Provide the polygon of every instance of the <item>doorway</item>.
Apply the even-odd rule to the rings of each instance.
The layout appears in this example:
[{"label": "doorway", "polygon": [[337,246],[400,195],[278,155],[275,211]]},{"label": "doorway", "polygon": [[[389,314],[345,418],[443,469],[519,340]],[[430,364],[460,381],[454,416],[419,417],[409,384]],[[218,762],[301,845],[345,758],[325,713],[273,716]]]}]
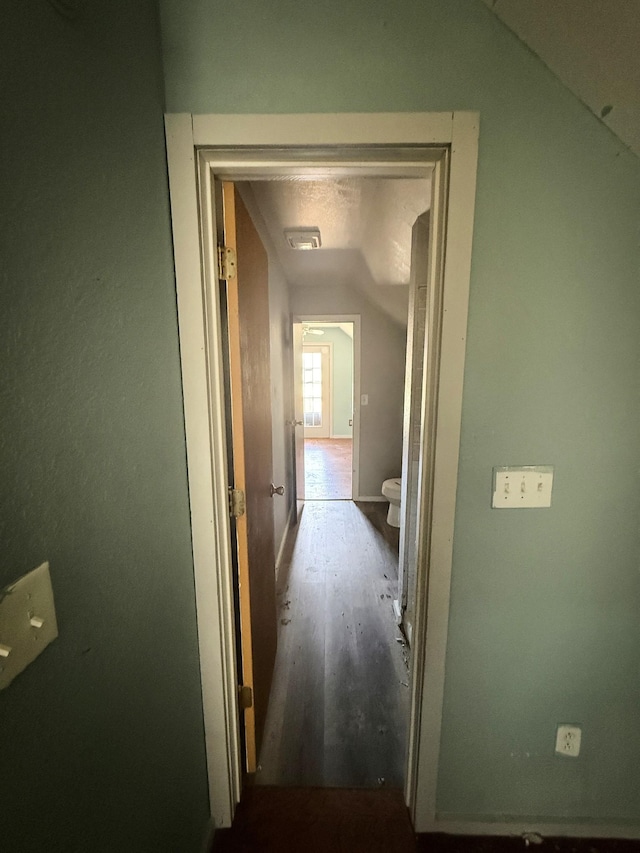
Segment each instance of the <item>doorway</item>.
[{"label": "doorway", "polygon": [[301,322],[303,343],[302,358],[304,464],[304,489],[303,496],[305,500],[349,500],[353,498],[354,392],[354,351],[355,321],[338,322],[329,317],[319,320]]},{"label": "doorway", "polygon": [[[167,116],[167,131],[176,267],[199,636],[212,814],[218,826],[229,826],[241,787],[237,690],[232,596],[223,393],[220,380],[224,373],[220,317],[211,282],[216,281],[217,252],[203,236],[215,232],[211,190],[213,173],[239,176],[308,169],[319,170],[352,168],[372,169],[385,160],[401,172],[434,164],[438,179],[438,221],[432,225],[438,247],[433,262],[442,305],[435,318],[439,333],[431,338],[438,356],[425,383],[430,392],[426,407],[427,419],[433,426],[424,455],[429,461],[422,474],[419,556],[423,569],[418,580],[418,609],[415,628],[417,660],[410,692],[411,715],[405,796],[418,831],[435,826],[435,786],[442,703],[459,434],[467,302],[477,154],[477,116],[469,113],[359,115],[342,115],[335,121],[326,116],[251,117]],[[390,143],[396,146],[393,156],[373,147]],[[250,145],[273,146],[257,154],[247,150]],[[307,147],[302,157],[295,154],[295,145]],[[197,159],[198,179],[194,182],[194,163]]]},{"label": "doorway", "polygon": [[[291,530],[279,567],[277,588],[279,645],[260,761],[255,779],[256,784],[390,788],[402,788],[405,781],[409,699],[409,651],[394,620],[393,601],[397,595],[398,531],[386,524],[387,506],[383,501],[353,500],[351,490],[338,501],[333,494],[309,489],[309,440],[305,438],[305,507],[297,526]],[[330,435],[343,434],[342,443],[360,435],[351,423],[360,384],[361,343],[378,348],[385,361],[385,345],[366,310],[364,315],[295,314],[298,325],[325,333],[304,336],[318,340],[332,339],[335,364],[341,341],[351,363],[354,350],[358,355],[358,370],[349,370],[345,383],[342,422],[333,410]],[[394,381],[403,385],[404,361]],[[404,340],[392,342],[404,355]],[[394,326],[373,312],[378,322]],[[319,383],[320,375],[310,375],[309,380]],[[315,445],[328,439],[312,439],[314,453]],[[402,464],[398,454],[397,473]],[[312,343],[312,353],[320,348]]]},{"label": "doorway", "polygon": [[[274,388],[287,381],[277,353],[288,331],[287,308],[299,319],[302,340],[299,381],[302,401],[301,430],[304,443],[305,509],[296,526],[284,529],[277,569],[277,616],[278,646],[268,707],[256,705],[256,717],[266,721],[254,738],[263,748],[257,761],[247,761],[247,769],[263,784],[370,786],[404,786],[408,724],[408,692],[412,671],[411,650],[396,621],[394,601],[405,607],[398,585],[399,565],[398,518],[389,523],[383,483],[402,475],[404,436],[402,410],[407,373],[406,350],[411,288],[419,286],[413,256],[413,226],[432,203],[431,165],[425,163],[421,174],[399,177],[392,174],[293,176],[240,182],[236,185],[269,257],[271,383]],[[366,486],[354,496],[349,478],[340,492],[339,463],[350,454],[355,408],[359,409],[359,482]],[[360,386],[365,392],[354,399],[353,345],[355,320],[341,322],[328,313],[346,302],[359,312]],[[420,426],[424,353],[416,362],[418,394],[412,419]],[[274,443],[291,435],[282,428],[280,406],[271,410]],[[312,231],[317,245],[299,252],[295,242]],[[287,474],[274,461],[274,481],[289,486]],[[238,248],[236,285],[241,292],[243,258]],[[430,246],[420,245],[425,270]],[[417,494],[411,494],[417,518]],[[326,506],[333,500],[350,506]],[[254,333],[246,339],[259,346]],[[248,370],[248,381],[258,371]],[[414,602],[413,588],[406,600]],[[282,279],[289,285],[283,294]]]},{"label": "doorway", "polygon": [[[294,538],[292,554],[286,543],[277,570],[279,593],[278,644],[267,712],[263,698],[255,691],[255,736],[244,714],[246,739],[266,748],[246,760],[247,771],[269,784],[404,786],[412,655],[395,621],[393,600],[399,600],[397,523],[389,525],[382,483],[401,474],[403,437],[402,405],[406,374],[406,342],[412,271],[412,229],[415,221],[431,204],[431,165],[425,164],[422,175],[399,177],[375,174],[286,179],[274,174],[270,180],[241,181],[235,185],[268,257],[268,285],[271,303],[267,337],[271,344],[273,389],[286,382],[286,373],[278,363],[278,351],[288,329],[281,278],[288,283],[288,304],[297,315],[301,306],[323,305],[326,312],[345,299],[360,312],[361,379],[367,392],[359,397],[360,480],[368,486],[353,504],[351,483],[340,493],[340,478],[332,478],[332,472],[347,455],[349,474],[354,411],[353,328],[356,323],[330,324],[330,315],[302,316],[301,383],[305,481],[305,510],[296,528],[282,531]],[[252,673],[258,685],[259,668],[245,666],[245,655],[262,649],[261,625],[240,623],[243,686]],[[301,252],[282,245],[281,234],[302,233],[304,221],[313,221],[318,247]],[[236,265],[222,290],[244,290],[244,276],[251,282],[254,274],[238,241]],[[252,383],[264,359],[251,366],[254,352],[263,347],[253,329],[245,337],[246,383]],[[262,421],[271,418],[274,443],[291,435],[283,426],[279,405],[264,413]],[[292,675],[300,669],[314,677],[303,686],[292,686]],[[286,469],[277,472],[274,458],[273,481],[289,487]],[[244,590],[241,554],[238,550],[241,615]],[[255,441],[243,450],[248,459],[255,453]],[[345,265],[349,268],[349,279],[337,282]],[[329,501],[349,502],[349,506],[327,507]],[[273,571],[266,561],[259,575]],[[340,349],[349,350],[341,365]],[[331,228],[340,215],[340,230]],[[274,498],[274,515],[281,502]]]}]

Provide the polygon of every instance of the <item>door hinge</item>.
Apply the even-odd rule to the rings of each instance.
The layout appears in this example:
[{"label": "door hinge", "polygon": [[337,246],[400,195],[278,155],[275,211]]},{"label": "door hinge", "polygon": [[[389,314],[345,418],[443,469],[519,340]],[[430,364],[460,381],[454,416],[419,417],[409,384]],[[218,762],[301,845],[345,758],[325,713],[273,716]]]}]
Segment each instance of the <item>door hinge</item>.
[{"label": "door hinge", "polygon": [[252,688],[248,686],[243,685],[239,685],[238,690],[239,702],[239,706],[240,710],[245,710],[253,706],[253,695]]},{"label": "door hinge", "polygon": [[224,246],[218,246],[218,271],[220,279],[228,280],[234,278],[236,274],[237,259],[235,250],[232,248]]},{"label": "door hinge", "polygon": [[239,489],[229,488],[229,509],[231,517],[238,518],[244,515],[246,510],[246,504],[245,495],[243,491]]}]

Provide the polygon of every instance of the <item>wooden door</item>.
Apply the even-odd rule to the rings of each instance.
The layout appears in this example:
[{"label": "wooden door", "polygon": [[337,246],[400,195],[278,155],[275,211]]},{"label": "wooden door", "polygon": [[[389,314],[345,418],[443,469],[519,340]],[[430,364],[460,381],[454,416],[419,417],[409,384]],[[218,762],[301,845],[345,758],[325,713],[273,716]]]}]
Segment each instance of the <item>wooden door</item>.
[{"label": "wooden door", "polygon": [[304,448],[304,417],[302,377],[303,337],[303,324],[295,321],[292,325],[293,371],[293,403],[294,409],[293,416],[290,422],[292,427],[293,437],[295,500],[296,505],[295,514],[296,521],[299,521],[304,507],[305,489]]},{"label": "wooden door", "polygon": [[229,354],[232,468],[234,487],[245,493],[246,513],[236,519],[235,534],[237,553],[240,623],[241,669],[243,686],[251,688],[253,705],[244,711],[244,726],[247,772],[255,772],[262,738],[276,653],[277,633],[273,515],[271,486],[272,480],[272,446],[268,282],[267,254],[245,206],[233,183],[223,182],[222,189],[224,245],[236,251],[237,262],[236,275],[230,275],[226,283]]}]

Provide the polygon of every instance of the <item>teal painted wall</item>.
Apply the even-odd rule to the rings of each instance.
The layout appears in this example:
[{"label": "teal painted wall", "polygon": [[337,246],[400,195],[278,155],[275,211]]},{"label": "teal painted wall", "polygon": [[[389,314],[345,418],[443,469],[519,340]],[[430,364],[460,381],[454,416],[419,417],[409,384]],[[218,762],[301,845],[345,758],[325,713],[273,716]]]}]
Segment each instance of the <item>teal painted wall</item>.
[{"label": "teal painted wall", "polygon": [[[204,0],[162,0],[168,110],[206,113],[475,110],[481,113],[478,182],[445,699],[437,804],[441,815],[535,816],[640,820],[640,730],[638,726],[640,650],[640,482],[640,325],[639,248],[640,162],[477,0],[351,0],[211,2]],[[490,510],[492,465],[546,463],[556,465],[553,505],[549,510],[502,512]],[[555,725],[574,720],[583,725],[583,754],[576,762],[553,757]]]},{"label": "teal painted wall", "polygon": [[200,851],[208,813],[174,289],[162,112],[163,95],[157,11],[153,3],[95,2],[64,4],[81,11],[75,21],[62,18],[47,2],[4,2],[0,32],[0,198],[0,421],[0,587],[49,559],[61,636],[0,696],[1,849],[7,853],[151,851]]}]

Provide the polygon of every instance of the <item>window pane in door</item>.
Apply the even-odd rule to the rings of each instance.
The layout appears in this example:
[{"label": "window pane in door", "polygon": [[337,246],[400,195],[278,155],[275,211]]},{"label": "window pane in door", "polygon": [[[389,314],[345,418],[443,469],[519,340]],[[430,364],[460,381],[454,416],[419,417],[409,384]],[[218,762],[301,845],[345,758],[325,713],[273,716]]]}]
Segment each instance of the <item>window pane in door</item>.
[{"label": "window pane in door", "polygon": [[304,426],[317,427],[322,426],[322,358],[321,353],[315,353],[303,352],[303,398]]}]

